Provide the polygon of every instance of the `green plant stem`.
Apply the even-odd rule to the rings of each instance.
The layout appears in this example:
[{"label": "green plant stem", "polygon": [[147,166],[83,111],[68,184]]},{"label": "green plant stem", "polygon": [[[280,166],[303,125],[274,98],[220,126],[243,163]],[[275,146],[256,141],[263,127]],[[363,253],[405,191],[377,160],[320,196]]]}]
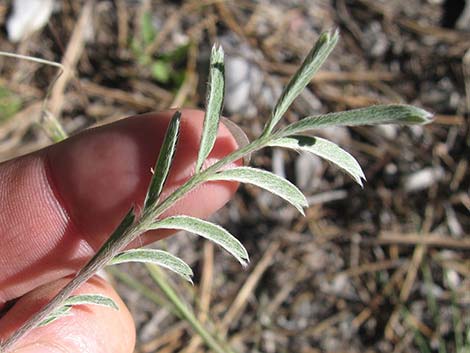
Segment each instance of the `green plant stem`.
[{"label": "green plant stem", "polygon": [[106,268],[106,272],[110,273],[114,277],[129,287],[133,289],[139,293],[144,297],[148,299],[157,305],[165,308],[169,310],[173,314],[180,318],[182,318],[178,311],[175,310],[174,307],[151,289],[145,285],[141,283],[128,274],[112,266]]},{"label": "green plant stem", "polygon": [[106,266],[109,261],[135,239],[146,231],[152,223],[176,202],[192,190],[205,181],[223,167],[240,159],[247,155],[268,145],[271,140],[278,137],[277,133],[272,135],[258,138],[245,146],[233,152],[206,169],[195,175],[159,204],[154,207],[150,207],[146,209],[138,221],[132,225],[118,238],[110,238],[68,284],[63,287],[56,296],[52,299],[9,337],[0,344],[0,352],[4,353],[9,348],[32,329],[36,327],[47,317],[54,311],[59,308],[70,295],[97,272]]},{"label": "green plant stem", "polygon": [[180,314],[202,338],[210,349],[217,353],[234,353],[229,347],[222,347],[220,343],[204,328],[189,308],[182,302],[177,294],[165,279],[161,270],[156,266],[152,264],[145,264],[152,278],[162,291],[172,303]]}]

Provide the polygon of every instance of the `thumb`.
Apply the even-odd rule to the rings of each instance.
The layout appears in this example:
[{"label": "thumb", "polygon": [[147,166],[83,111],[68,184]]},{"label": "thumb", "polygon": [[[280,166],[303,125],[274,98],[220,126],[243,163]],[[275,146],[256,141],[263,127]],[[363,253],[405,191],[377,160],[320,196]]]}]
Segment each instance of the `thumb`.
[{"label": "thumb", "polygon": [[[112,124],[85,131],[58,144],[26,156],[0,164],[0,264],[0,304],[21,296],[39,286],[73,273],[83,265],[104,242],[131,206],[142,204],[156,158],[164,137],[172,112],[167,112],[127,118]],[[183,109],[178,147],[164,191],[167,194],[185,182],[193,174],[203,122],[203,112]],[[236,189],[236,184],[224,182],[210,182],[194,190],[179,201],[169,210],[168,214],[183,214],[206,218],[226,203]],[[209,162],[220,159],[235,149],[237,144],[226,128],[221,125],[214,148],[209,156]],[[150,239],[155,240],[166,234],[160,233]]]}]

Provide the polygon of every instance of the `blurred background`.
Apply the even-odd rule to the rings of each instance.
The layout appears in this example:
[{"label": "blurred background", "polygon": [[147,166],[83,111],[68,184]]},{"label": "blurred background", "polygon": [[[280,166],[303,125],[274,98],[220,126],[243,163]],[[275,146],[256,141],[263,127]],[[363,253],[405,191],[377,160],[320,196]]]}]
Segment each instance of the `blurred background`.
[{"label": "blurred background", "polygon": [[1,1],[0,6],[0,50],[62,63],[64,73],[57,79],[58,67],[0,56],[0,162],[41,148],[60,138],[60,127],[69,134],[135,114],[175,107],[203,107],[210,46],[219,41],[226,51],[226,100],[224,114],[243,128],[250,139],[258,135],[283,86],[323,30],[339,27],[342,38],[332,55],[285,117],[292,122],[308,115],[394,102],[415,104],[437,114],[434,124],[409,128],[393,126],[323,129],[314,133],[332,140],[351,152],[363,167],[368,180],[363,189],[333,166],[313,156],[268,149],[253,156],[251,164],[274,172],[296,183],[307,196],[310,204],[305,217],[270,194],[251,187],[241,187],[233,201],[212,218],[238,236],[251,254],[251,265],[244,271],[228,254],[193,236],[181,234],[154,245],[176,254],[190,264],[196,273],[194,286],[149,267],[134,265],[114,267],[109,275],[133,313],[138,332],[137,353],[205,352],[210,350],[168,297],[168,286],[188,305],[208,333],[217,339],[227,352],[355,352],[470,352],[470,139],[468,118],[470,110],[470,1],[416,0],[258,0],[148,1],[126,0],[64,1],[54,0]]}]

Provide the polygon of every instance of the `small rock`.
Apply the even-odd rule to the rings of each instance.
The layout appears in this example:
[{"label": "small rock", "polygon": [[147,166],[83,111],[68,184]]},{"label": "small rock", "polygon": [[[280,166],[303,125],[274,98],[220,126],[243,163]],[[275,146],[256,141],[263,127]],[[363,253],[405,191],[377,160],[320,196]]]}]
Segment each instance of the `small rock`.
[{"label": "small rock", "polygon": [[406,192],[414,192],[426,189],[438,182],[444,177],[445,173],[442,167],[437,167],[433,168],[429,167],[431,168],[426,168],[412,174],[407,177],[404,182],[404,187]]},{"label": "small rock", "polygon": [[15,0],[13,3],[13,9],[11,14],[7,21],[6,26],[9,40],[12,42],[18,42],[25,38],[37,30],[43,27],[48,21],[53,10],[54,4],[54,0]]}]

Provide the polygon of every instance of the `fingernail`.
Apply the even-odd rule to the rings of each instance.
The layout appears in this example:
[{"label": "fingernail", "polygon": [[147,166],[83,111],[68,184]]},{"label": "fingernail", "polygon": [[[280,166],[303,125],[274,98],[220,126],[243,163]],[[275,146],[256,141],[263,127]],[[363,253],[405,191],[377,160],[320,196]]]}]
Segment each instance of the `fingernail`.
[{"label": "fingernail", "polygon": [[43,344],[41,343],[36,343],[34,344],[25,346],[13,351],[12,353],[65,353],[67,352],[63,350],[56,346]]}]

